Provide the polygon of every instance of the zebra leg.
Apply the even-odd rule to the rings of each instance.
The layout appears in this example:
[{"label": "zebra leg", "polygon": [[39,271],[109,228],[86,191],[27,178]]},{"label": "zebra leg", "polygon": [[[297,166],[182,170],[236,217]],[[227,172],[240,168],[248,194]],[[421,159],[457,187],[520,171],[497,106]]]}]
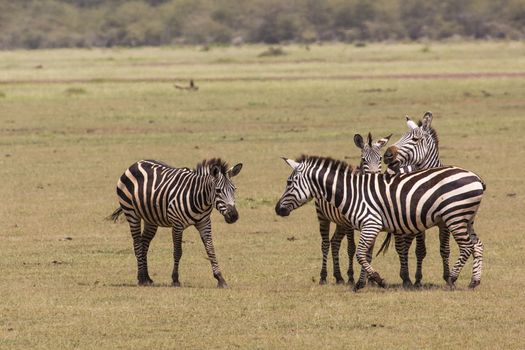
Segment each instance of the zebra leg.
[{"label": "zebra leg", "polygon": [[422,271],[422,265],[423,261],[426,256],[425,233],[424,231],[419,233],[416,236],[416,251],[417,265],[415,277],[416,278],[414,286],[418,288],[421,287],[421,281],[423,276]]},{"label": "zebra leg", "polygon": [[329,235],[330,221],[323,219],[319,218],[319,224],[321,239],[322,262],[322,266],[320,274],[320,280],[318,284],[323,285],[327,283],[326,279],[327,277],[327,258],[330,245]]},{"label": "zebra leg", "polygon": [[448,287],[452,290],[455,289],[455,283],[464,265],[474,249],[474,244],[470,237],[465,223],[457,225],[455,228],[449,228],[455,240],[459,247],[459,257],[452,270],[449,278],[447,282]]},{"label": "zebra leg", "polygon": [[399,257],[400,265],[400,278],[402,279],[404,288],[412,288],[413,286],[412,282],[409,276],[408,257],[408,252],[413,239],[413,236],[409,234],[400,235],[394,234],[395,247]]},{"label": "zebra leg", "polygon": [[344,280],[341,274],[339,260],[339,251],[342,239],[346,234],[345,229],[337,225],[336,229],[332,238],[330,242],[331,246],[332,253],[333,267],[333,275],[335,278],[337,284],[344,284]]},{"label": "zebra leg", "polygon": [[[372,260],[373,256],[373,251],[375,243],[374,241],[368,250],[366,255],[367,261],[370,264]],[[366,271],[362,266],[361,268],[360,276],[359,280],[364,280],[366,284]],[[377,284],[375,280],[370,276],[368,278],[368,283],[372,286],[377,286]]]},{"label": "zebra leg", "polygon": [[203,243],[205,247],[208,258],[210,260],[214,277],[218,282],[217,288],[228,288],[227,284],[223,277],[221,272],[219,266],[215,253],[211,233],[211,222],[209,217],[195,225],[200,234]]},{"label": "zebra leg", "polygon": [[474,244],[473,253],[473,260],[472,277],[469,286],[472,289],[476,287],[480,284],[481,275],[483,266],[483,252],[484,248],[483,244],[476,234],[472,226],[473,222],[469,227],[469,232],[471,240]]},{"label": "zebra leg", "polygon": [[443,278],[447,283],[450,276],[449,258],[450,256],[450,234],[448,230],[445,226],[440,225],[439,228],[440,252],[442,258],[443,266]]},{"label": "zebra leg", "polygon": [[355,284],[354,275],[353,263],[355,254],[356,252],[356,247],[354,239],[354,231],[350,229],[346,229],[347,244],[348,266],[347,277],[348,275],[348,284],[352,286]]},{"label": "zebra leg", "polygon": [[133,239],[133,243],[134,251],[136,257],[137,263],[137,275],[138,285],[149,285],[150,283],[147,277],[147,265],[145,257],[143,251],[143,247],[141,231],[141,219],[134,215],[126,211],[126,218],[130,227],[131,235]]},{"label": "zebra leg", "polygon": [[[384,280],[380,277],[379,273],[374,270],[368,260],[367,254],[369,253],[370,248],[374,243],[380,228],[372,227],[366,227],[362,229],[358,245],[356,254],[357,260],[361,265],[364,269],[368,275],[370,277],[377,282],[379,286],[385,288],[386,284]],[[360,279],[354,287],[354,291],[357,291],[365,286],[365,279]]]},{"label": "zebra leg", "polygon": [[172,274],[172,285],[175,287],[180,287],[179,274],[179,263],[182,256],[182,244],[183,228],[176,225],[174,225],[172,229],[172,235],[174,251],[174,266]]},{"label": "zebra leg", "polygon": [[150,277],[148,272],[147,257],[148,252],[150,243],[157,231],[158,226],[145,223],[144,228],[142,235],[142,251],[144,258],[144,263],[143,267],[144,273],[144,277],[148,284],[152,284],[153,280]]}]

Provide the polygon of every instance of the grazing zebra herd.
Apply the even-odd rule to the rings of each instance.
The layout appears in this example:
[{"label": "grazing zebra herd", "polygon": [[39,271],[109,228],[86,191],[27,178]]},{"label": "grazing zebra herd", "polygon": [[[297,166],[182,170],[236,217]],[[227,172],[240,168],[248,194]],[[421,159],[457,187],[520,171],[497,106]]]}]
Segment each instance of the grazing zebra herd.
[{"label": "grazing zebra herd", "polygon": [[[366,285],[366,277],[383,287],[387,285],[371,264],[373,245],[380,231],[387,231],[387,236],[380,250],[386,250],[393,234],[400,261],[400,275],[404,287],[412,287],[408,267],[408,251],[415,237],[417,263],[415,286],[421,286],[422,262],[426,254],[425,230],[435,226],[439,227],[440,251],[443,262],[443,277],[451,290],[467,260],[473,254],[473,264],[470,288],[475,288],[480,282],[483,262],[483,244],[474,231],[474,220],[485,189],[485,184],[477,174],[457,167],[444,166],[439,157],[437,132],[432,128],[432,113],[427,112],[418,125],[407,117],[408,131],[384,153],[384,161],[388,167],[386,173],[381,173],[381,148],[387,144],[391,135],[374,142],[370,133],[366,141],[358,133],[354,138],[355,145],[361,149],[361,161],[357,169],[343,161],[330,158],[304,155],[295,160],[282,158],[293,170],[287,181],[285,191],[276,204],[276,215],[285,216],[314,198],[321,238],[322,262],[319,283],[326,284],[328,250],[332,248],[333,272],[337,284],[344,283],[339,264],[339,251],[342,238],[348,239],[348,282],[356,291]],[[199,231],[219,287],[227,286],[219,267],[213,246],[210,215],[214,207],[224,216],[226,223],[234,223],[238,218],[234,197],[235,189],[231,179],[241,171],[242,163],[230,168],[220,159],[211,159],[198,164],[195,169],[175,168],[154,160],[143,160],[131,165],[119,179],[117,189],[120,206],[110,217],[115,220],[124,213],[130,227],[137,264],[139,286],[153,283],[148,273],[147,256],[149,245],[159,227],[172,227],[174,251],[173,286],[180,286],[178,268],[182,253],[182,234],[184,229],[193,224]],[[459,257],[451,270],[449,266],[450,234],[459,246]],[[362,268],[358,281],[354,282],[353,263],[354,254]],[[354,229],[361,232],[357,247],[354,240]],[[329,237],[331,223],[337,224],[333,237]]]}]

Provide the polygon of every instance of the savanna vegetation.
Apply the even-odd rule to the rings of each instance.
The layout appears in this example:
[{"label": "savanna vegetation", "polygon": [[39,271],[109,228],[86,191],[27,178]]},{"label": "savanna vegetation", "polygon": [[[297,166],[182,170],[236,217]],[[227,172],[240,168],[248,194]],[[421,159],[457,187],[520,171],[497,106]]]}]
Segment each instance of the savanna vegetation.
[{"label": "savanna vegetation", "polygon": [[[287,349],[314,348],[434,348],[523,349],[525,345],[525,294],[523,221],[525,186],[523,179],[525,86],[525,45],[520,42],[474,42],[466,43],[391,44],[283,46],[277,56],[264,46],[196,48],[70,49],[0,52],[0,215],[2,219],[0,263],[0,349],[96,348],[101,349],[160,348]],[[355,294],[345,285],[318,285],[321,259],[320,242],[314,207],[310,203],[287,218],[276,217],[274,209],[290,171],[279,157],[295,157],[303,153],[327,155],[358,164],[359,151],[352,142],[353,134],[372,132],[375,138],[393,133],[394,141],[406,130],[404,113],[416,118],[431,109],[444,161],[479,173],[488,185],[475,227],[485,246],[485,267],[480,287],[469,291],[471,260],[466,264],[454,292],[445,291],[436,229],[428,230],[423,289],[407,291],[400,286],[399,265],[394,249],[374,259],[373,265],[390,284],[388,290],[370,286]],[[181,267],[181,288],[171,288],[172,248],[170,229],[160,229],[151,246],[149,265],[154,287],[136,287],[136,262],[128,227],[124,221],[112,222],[105,219],[118,205],[114,186],[123,170],[138,159],[155,158],[176,166],[194,167],[203,158],[219,157],[245,166],[235,180],[240,221],[229,226],[217,212],[213,214],[214,245],[229,289],[218,290],[196,230],[185,231]],[[187,86],[192,78],[199,90],[175,89],[174,84]],[[153,10],[172,3],[141,4]],[[99,11],[109,5],[87,6],[86,11]],[[344,270],[347,265],[344,241],[341,255]],[[452,242],[454,261],[458,248]],[[414,257],[411,253],[411,269],[414,273]],[[28,9],[36,3],[24,2]]]},{"label": "savanna vegetation", "polygon": [[413,40],[430,39],[438,40],[463,38],[482,39],[525,39],[525,2],[521,0],[374,0],[296,0],[292,1],[268,0],[108,0],[30,0],[18,1],[0,0],[0,49],[23,48],[142,46],[181,44],[225,44],[303,42],[347,42]]}]

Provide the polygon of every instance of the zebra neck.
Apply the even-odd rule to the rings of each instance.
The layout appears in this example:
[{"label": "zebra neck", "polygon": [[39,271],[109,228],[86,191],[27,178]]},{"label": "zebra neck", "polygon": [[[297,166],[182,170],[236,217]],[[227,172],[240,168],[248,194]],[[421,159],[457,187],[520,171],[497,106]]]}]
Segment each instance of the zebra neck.
[{"label": "zebra neck", "polygon": [[361,176],[353,174],[351,169],[339,166],[335,168],[315,169],[310,171],[310,190],[313,197],[319,200],[323,200],[340,209],[341,211],[345,200],[350,200],[348,191],[350,183],[354,181],[354,177]]},{"label": "zebra neck", "polygon": [[215,200],[215,184],[214,180],[212,176],[208,174],[199,175],[202,186],[197,186],[198,195],[202,200],[202,201],[208,208],[212,206]]},{"label": "zebra neck", "polygon": [[444,165],[442,161],[440,160],[439,155],[437,155],[434,157],[429,158],[426,162],[424,162],[420,168],[421,169],[426,169],[439,167],[443,167]]}]

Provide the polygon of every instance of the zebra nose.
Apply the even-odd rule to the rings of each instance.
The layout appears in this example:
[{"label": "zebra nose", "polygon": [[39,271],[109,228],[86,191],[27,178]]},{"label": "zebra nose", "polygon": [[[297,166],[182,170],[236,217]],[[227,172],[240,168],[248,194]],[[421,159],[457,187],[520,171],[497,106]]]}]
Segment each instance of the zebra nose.
[{"label": "zebra nose", "polygon": [[226,222],[230,224],[235,222],[238,220],[239,216],[237,211],[235,207],[233,206],[228,206],[224,216]]},{"label": "zebra nose", "polygon": [[394,146],[390,146],[392,147],[388,147],[384,154],[383,158],[385,163],[386,164],[390,164],[394,159],[395,155],[395,151]]},{"label": "zebra nose", "polygon": [[286,216],[288,216],[290,214],[290,210],[282,206],[281,205],[280,200],[276,205],[275,210],[276,214],[283,217]]}]

